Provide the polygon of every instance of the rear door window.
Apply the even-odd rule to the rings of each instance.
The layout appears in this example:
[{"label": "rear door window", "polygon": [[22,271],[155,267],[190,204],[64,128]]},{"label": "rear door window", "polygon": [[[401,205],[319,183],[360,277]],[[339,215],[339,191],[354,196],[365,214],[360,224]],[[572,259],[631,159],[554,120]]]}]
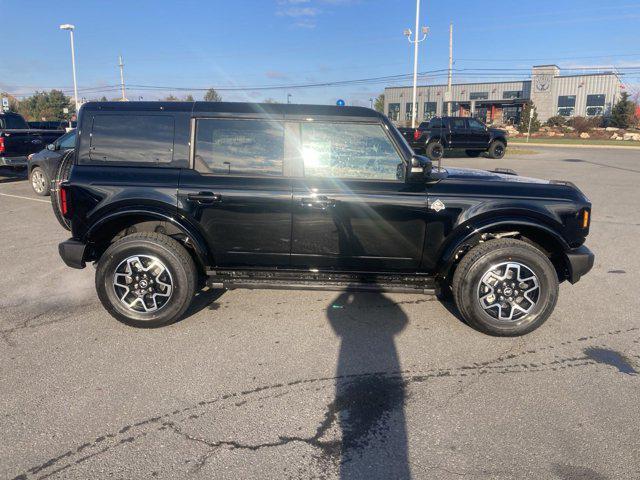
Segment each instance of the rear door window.
[{"label": "rear door window", "polygon": [[196,126],[195,169],[200,172],[221,175],[278,176],[283,176],[284,154],[284,138],[285,130],[282,122],[264,119],[199,119]]},{"label": "rear door window", "polygon": [[175,123],[173,116],[167,115],[94,115],[90,142],[89,163],[113,163],[143,165],[171,164],[173,156]]}]

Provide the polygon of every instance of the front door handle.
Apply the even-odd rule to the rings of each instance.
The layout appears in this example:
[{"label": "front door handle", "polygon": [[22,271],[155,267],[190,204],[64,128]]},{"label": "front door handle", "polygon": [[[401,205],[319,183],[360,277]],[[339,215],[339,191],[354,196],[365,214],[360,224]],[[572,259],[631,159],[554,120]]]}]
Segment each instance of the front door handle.
[{"label": "front door handle", "polygon": [[205,192],[191,193],[187,195],[187,200],[200,204],[210,204],[222,201],[222,195],[211,192],[203,191]]},{"label": "front door handle", "polygon": [[334,206],[335,202],[331,199],[326,196],[322,195],[306,197],[301,197],[300,200],[301,205],[305,207],[312,208],[322,209],[323,210],[328,208]]}]

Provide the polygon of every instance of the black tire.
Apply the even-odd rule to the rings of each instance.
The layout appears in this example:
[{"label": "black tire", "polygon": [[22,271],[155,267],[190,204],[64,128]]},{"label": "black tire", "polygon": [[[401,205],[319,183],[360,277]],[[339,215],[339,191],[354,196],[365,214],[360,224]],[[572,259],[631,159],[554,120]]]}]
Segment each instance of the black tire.
[{"label": "black tire", "polygon": [[439,142],[434,141],[428,144],[425,152],[427,157],[431,160],[438,160],[442,158],[444,154],[444,149],[443,145]]},{"label": "black tire", "polygon": [[478,157],[484,152],[481,150],[466,150],[466,155],[469,157]]},{"label": "black tire", "polygon": [[[167,325],[179,320],[189,306],[193,298],[197,282],[197,271],[192,258],[182,245],[168,236],[156,233],[142,232],[129,235],[115,242],[107,249],[98,262],[95,278],[96,289],[101,302],[107,311],[117,320],[130,326],[142,328],[153,328]],[[156,280],[155,285],[151,281],[146,286],[155,288],[154,292],[161,292],[165,288],[154,286],[165,283],[172,286],[168,299],[157,299],[157,311],[136,311],[144,308],[138,301],[153,306],[150,294],[139,298],[132,292],[133,286],[126,290],[121,287],[114,286],[114,276],[118,268],[128,265],[127,259],[138,256],[144,267],[150,268],[145,272],[133,272],[134,266],[130,268],[131,285],[146,278],[136,280],[136,274],[150,274],[147,278]],[[164,265],[163,273],[153,278],[152,260],[151,256]],[[120,298],[120,294],[128,302],[135,305],[137,310],[127,307]],[[128,283],[128,279],[121,275],[119,281]],[[129,291],[125,295],[121,293]]]},{"label": "black tire", "polygon": [[506,152],[506,145],[503,141],[495,140],[490,144],[488,151],[489,156],[494,159],[499,159],[503,158]]},{"label": "black tire", "polygon": [[67,230],[71,230],[71,222],[63,216],[60,206],[59,191],[59,185],[64,181],[68,180],[73,164],[73,158],[74,150],[70,150],[64,154],[56,171],[55,177],[51,183],[50,194],[51,202],[55,217],[63,228]]},{"label": "black tire", "polygon": [[31,184],[32,188],[37,195],[42,196],[46,196],[50,195],[51,184],[51,180],[46,172],[40,167],[37,166],[33,168],[29,174],[29,180]]},{"label": "black tire", "polygon": [[[545,322],[555,307],[558,295],[558,278],[555,268],[545,254],[533,246],[523,241],[514,239],[497,239],[482,243],[469,251],[456,268],[452,283],[452,291],[456,305],[462,316],[470,326],[488,334],[498,336],[519,336],[533,331]],[[502,272],[499,266],[504,262],[516,262],[524,266],[522,270],[532,272],[537,277],[538,283],[537,297],[534,305],[522,299],[520,305],[531,309],[528,313],[524,314],[509,307],[507,311],[515,312],[513,321],[497,318],[502,311],[495,308],[499,302],[497,297],[493,306],[486,309],[482,307],[480,297],[489,292],[481,291],[485,284],[480,285],[482,280],[494,266],[498,265],[496,270]],[[502,290],[505,284],[497,284],[490,293],[499,292],[508,296],[507,289],[513,284],[508,284],[506,289]],[[524,289],[534,285],[531,280],[527,287],[515,287]],[[521,296],[517,289],[512,297]],[[535,291],[530,295],[536,295]],[[509,305],[506,301],[503,305]]]}]

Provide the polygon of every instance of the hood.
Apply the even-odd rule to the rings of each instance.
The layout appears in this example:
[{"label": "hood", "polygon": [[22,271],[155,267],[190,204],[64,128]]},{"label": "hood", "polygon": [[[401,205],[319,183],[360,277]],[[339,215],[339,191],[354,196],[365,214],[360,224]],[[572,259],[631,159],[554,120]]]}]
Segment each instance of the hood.
[{"label": "hood", "polygon": [[505,130],[491,127],[487,130],[491,133],[498,136],[507,136],[508,134],[509,133]]},{"label": "hood", "polygon": [[462,168],[446,168],[447,174],[447,178],[454,179],[462,179],[477,180],[503,182],[524,183],[547,184],[551,183],[547,180],[539,179],[510,174],[498,173],[485,170]]},{"label": "hood", "polygon": [[36,160],[42,160],[57,159],[61,157],[67,150],[60,150],[52,151],[45,148],[34,154],[31,157],[31,159]]}]

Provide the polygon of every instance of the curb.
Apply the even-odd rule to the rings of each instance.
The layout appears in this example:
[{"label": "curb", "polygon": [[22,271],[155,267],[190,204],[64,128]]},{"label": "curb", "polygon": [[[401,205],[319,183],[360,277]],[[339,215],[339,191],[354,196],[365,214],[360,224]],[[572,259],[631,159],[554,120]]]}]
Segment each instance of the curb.
[{"label": "curb", "polygon": [[521,141],[507,140],[508,146],[521,145],[529,147],[534,147],[538,146],[545,147],[570,148],[589,148],[612,149],[621,149],[638,150],[640,149],[640,145],[636,146],[626,145],[606,145],[596,144],[592,145],[584,144],[569,144],[547,143],[540,143],[538,142],[528,143],[525,141]]}]

